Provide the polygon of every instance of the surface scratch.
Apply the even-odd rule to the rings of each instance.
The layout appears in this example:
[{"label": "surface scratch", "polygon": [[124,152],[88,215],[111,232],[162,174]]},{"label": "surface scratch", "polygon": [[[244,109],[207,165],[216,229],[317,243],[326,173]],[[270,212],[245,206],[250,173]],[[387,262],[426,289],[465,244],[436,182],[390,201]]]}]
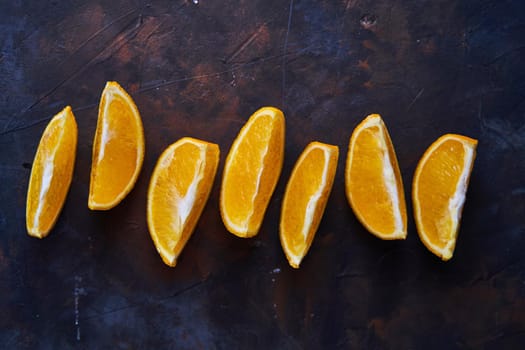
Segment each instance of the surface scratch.
[{"label": "surface scratch", "polygon": [[[171,17],[167,16],[162,20],[151,30],[149,34],[147,34],[145,40],[142,42],[144,42],[144,46],[141,54],[139,58],[139,73],[140,71],[139,78],[139,87],[142,86],[142,78],[143,74],[142,73],[144,69],[145,55],[148,51],[149,46],[150,44],[150,40],[153,36],[157,34],[157,32],[170,18]],[[185,4],[181,5],[182,6]]]},{"label": "surface scratch", "polygon": [[169,80],[156,83],[154,85],[146,86],[137,90],[137,93],[142,93],[157,89],[178,83],[178,82],[182,82],[212,77],[217,77],[234,72],[246,67],[252,66],[256,64],[265,62],[273,59],[284,58],[289,56],[296,55],[303,53],[306,50],[302,49],[286,55],[278,54],[280,55],[273,55],[265,57],[252,59],[251,61],[244,63],[240,64],[236,64],[231,68],[223,70],[210,73],[196,75]]},{"label": "surface scratch", "polygon": [[224,59],[222,60],[224,64],[228,64],[230,63],[241,53],[258,37],[266,25],[266,22],[262,24],[245,40],[229,55]]},{"label": "surface scratch", "polygon": [[[142,15],[135,18],[115,36],[115,37],[99,54],[95,56],[94,62],[97,63],[104,61],[112,56],[116,53],[126,44],[131,40],[138,34],[139,30],[143,23]],[[127,28],[134,23],[136,23],[129,29]]]},{"label": "surface scratch", "polygon": [[525,45],[523,46],[516,47],[504,52],[499,54],[495,57],[486,63],[483,64],[484,67],[488,67],[496,63],[500,60],[505,58],[515,52],[520,51],[525,49]]},{"label": "surface scratch", "polygon": [[289,35],[291,27],[294,0],[290,0],[289,12],[288,19],[287,27],[283,48],[282,71],[282,104],[284,108],[285,103],[285,99],[286,77],[286,58],[288,42]]},{"label": "surface scratch", "polygon": [[501,126],[497,123],[493,122],[487,122],[483,116],[482,111],[482,107],[483,105],[480,99],[478,110],[478,114],[477,116],[482,130],[490,133],[500,140],[505,146],[510,147],[514,151],[516,150],[514,145],[509,139],[508,134],[512,134],[507,129],[506,125]]},{"label": "surface scratch", "polygon": [[96,101],[95,103],[93,103],[86,105],[74,108],[73,107],[73,112],[79,112],[85,110],[90,109],[99,105],[98,104]]},{"label": "surface scratch", "polygon": [[53,116],[47,116],[42,118],[41,118],[26,124],[25,124],[0,132],[0,136],[30,128],[41,123],[49,121],[52,117]]},{"label": "surface scratch", "polygon": [[85,290],[81,286],[82,278],[79,276],[75,276],[75,285],[73,293],[74,295],[74,309],[75,321],[74,319],[76,334],[76,340],[80,342],[81,337],[80,328],[80,319],[79,300],[81,295],[85,295]]},{"label": "surface scratch", "polygon": [[414,98],[410,104],[408,106],[406,110],[408,112],[416,102],[421,96],[423,93],[425,89],[423,87]]},{"label": "surface scratch", "polygon": [[77,52],[83,48],[94,39],[118,22],[134,13],[138,10],[138,8],[134,8],[111,21],[108,24],[96,31],[80,44],[67,58],[60,63],[60,65],[62,65],[74,56]]},{"label": "surface scratch", "polygon": [[[90,317],[81,318],[81,320],[85,321],[93,319],[102,318],[108,315],[128,310],[142,307],[149,304],[148,302],[143,302],[141,303],[129,304],[125,306],[113,309],[99,313],[96,315],[88,316]],[[202,285],[208,281],[208,279],[204,279],[206,280],[201,280],[187,286],[178,290],[172,294],[164,298],[158,299],[157,302],[161,304],[171,299],[175,298],[196,288]]]}]

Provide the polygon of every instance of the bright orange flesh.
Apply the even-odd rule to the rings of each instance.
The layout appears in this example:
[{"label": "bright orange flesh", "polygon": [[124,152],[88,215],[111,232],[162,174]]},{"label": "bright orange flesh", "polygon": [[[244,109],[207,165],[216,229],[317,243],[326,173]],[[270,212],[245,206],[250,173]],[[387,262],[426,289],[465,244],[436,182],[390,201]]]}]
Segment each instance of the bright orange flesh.
[{"label": "bright orange flesh", "polygon": [[88,207],[93,210],[107,210],[116,206],[133,188],[140,172],[142,166],[144,154],[144,136],[141,118],[137,108],[131,97],[115,82],[108,82],[102,94],[96,131],[94,141]]},{"label": "bright orange flesh", "polygon": [[178,257],[193,232],[211,191],[219,160],[219,147],[215,144],[191,138],[183,138],[167,148],[160,157],[152,175],[148,192],[147,218],[150,234],[157,249],[163,261],[170,266],[175,266]]},{"label": "bright orange flesh", "polygon": [[312,142],[305,149],[296,163],[287,185],[282,205],[280,225],[280,238],[283,249],[290,265],[298,269],[300,264],[310,247],[323,215],[334,180],[338,157],[338,147],[317,142]]},{"label": "bright orange flesh", "polygon": [[221,215],[226,228],[232,233],[240,237],[251,237],[257,234],[263,219],[267,207],[280,175],[282,167],[284,154],[285,122],[283,113],[278,109],[271,107],[264,107],[255,112],[241,130],[234,142],[227,157],[224,169],[221,190],[220,205]]},{"label": "bright orange flesh", "polygon": [[33,163],[27,196],[26,213],[26,226],[29,235],[38,238],[45,238],[54,226],[64,204],[72,179],[76,154],[77,138],[77,125],[71,108],[68,106],[53,117],[47,126],[41,138]]},{"label": "bright orange flesh", "polygon": [[364,119],[355,129],[350,139],[346,165],[345,180],[347,198],[356,216],[369,232],[382,239],[405,239],[407,234],[407,216],[403,185],[395,151],[386,127],[380,116],[373,114]]},{"label": "bright orange flesh", "polygon": [[478,141],[461,135],[447,134],[435,141],[427,150],[419,162],[414,176],[412,193],[413,197],[414,213],[417,227],[420,238],[428,249],[443,260],[449,260],[453,255],[470,175],[475,157],[477,142]]}]

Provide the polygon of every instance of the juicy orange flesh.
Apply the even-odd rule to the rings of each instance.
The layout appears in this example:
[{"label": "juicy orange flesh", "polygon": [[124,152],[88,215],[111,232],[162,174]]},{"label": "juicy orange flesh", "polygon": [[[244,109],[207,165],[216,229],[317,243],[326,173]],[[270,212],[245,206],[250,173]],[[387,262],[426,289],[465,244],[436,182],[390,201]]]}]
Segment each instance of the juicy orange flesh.
[{"label": "juicy orange flesh", "polygon": [[452,219],[449,214],[449,199],[453,197],[463,170],[464,159],[465,153],[463,144],[456,140],[447,140],[440,145],[429,157],[421,170],[418,185],[418,196],[417,201],[419,202],[422,228],[431,244],[440,247],[445,247],[455,233],[453,229],[453,224]]},{"label": "juicy orange flesh", "polygon": [[392,142],[389,135],[388,136],[388,131],[385,131],[386,137],[386,141],[389,145],[388,150],[389,156],[392,166],[394,173],[396,184],[398,199],[398,203],[404,230],[406,233],[407,225],[407,216],[406,203],[402,179],[397,159]]},{"label": "juicy orange flesh", "polygon": [[[214,144],[209,144],[204,148],[191,143],[184,143],[174,149],[172,153],[162,160],[152,177],[155,181],[154,188],[150,193],[148,200],[152,208],[149,213],[148,223],[152,232],[156,237],[157,243],[174,255],[172,259],[176,259],[185,245],[195,227],[206,202],[212,187],[219,159],[219,147]],[[162,256],[163,260],[169,265],[173,266],[176,261],[169,261],[168,257]],[[201,156],[204,151],[204,160]]]},{"label": "juicy orange flesh", "polygon": [[[28,192],[27,211],[27,227],[30,234],[40,236],[46,235],[52,228],[59,214],[67,195],[73,172],[77,138],[77,127],[74,118],[71,114],[58,119],[52,120],[45,132],[40,142],[32,169],[30,184]],[[41,198],[42,188],[45,176],[51,177],[43,198]],[[38,220],[34,219],[38,214]]]},{"label": "juicy orange flesh", "polygon": [[[315,195],[322,184],[323,178],[323,165],[329,160],[325,158],[325,152],[321,149],[315,147],[308,155],[297,167],[294,171],[294,174],[290,180],[286,192],[286,202],[283,207],[282,218],[281,216],[283,232],[282,238],[286,241],[290,253],[295,256],[303,256],[310,245],[314,234],[322,218],[319,212],[323,212],[326,201],[326,192],[321,196],[316,204],[313,213],[313,218],[307,232],[306,238],[303,234],[303,227],[308,220],[306,216],[307,209],[310,199]],[[328,181],[328,174],[326,174],[325,181]]]},{"label": "juicy orange flesh", "polygon": [[281,171],[276,172],[274,168],[279,168],[282,163],[282,140],[277,140],[278,135],[275,126],[276,121],[270,115],[262,115],[254,122],[248,132],[250,136],[245,138],[238,147],[236,156],[230,164],[227,180],[223,187],[225,208],[230,219],[235,223],[242,225],[249,217],[248,231],[253,230],[256,225],[261,222],[266,208],[272,194],[272,190],[277,181]]},{"label": "juicy orange flesh", "polygon": [[[381,232],[392,232],[396,229],[396,225],[393,210],[393,203],[389,195],[384,181],[383,170],[383,153],[376,151],[381,148],[380,134],[382,130],[377,126],[373,126],[361,131],[356,140],[353,153],[352,163],[350,171],[350,190],[352,197],[354,207],[372,229]],[[400,197],[399,204],[403,206],[401,212],[406,222],[406,210],[404,210],[404,202],[403,191],[398,181],[397,184],[397,192]],[[394,154],[390,151],[389,156],[391,161],[396,159]],[[397,167],[394,163],[394,171],[397,171]]]},{"label": "juicy orange flesh", "polygon": [[175,251],[177,243],[181,241],[181,236],[189,233],[181,230],[183,225],[188,221],[187,213],[181,213],[177,204],[186,197],[189,188],[194,181],[199,181],[198,177],[199,173],[195,174],[196,169],[201,170],[200,168],[204,165],[200,159],[200,149],[194,145],[190,144],[184,144],[179,147],[169,160],[170,162],[168,166],[158,173],[158,178],[156,184],[156,190],[152,199],[155,204],[155,209],[152,214],[152,222],[154,223],[156,234],[161,244],[165,246],[170,250]]},{"label": "juicy orange flesh", "polygon": [[[116,93],[107,109],[107,113],[103,118],[100,133],[97,129],[95,144],[95,154],[99,154],[104,147],[104,156],[94,159],[96,163],[96,175],[93,180],[92,199],[95,203],[107,203],[112,201],[125,190],[134,174],[136,170],[138,158],[136,136],[140,131],[135,129],[137,128],[135,118],[127,103]],[[107,141],[105,148],[100,142]],[[107,130],[105,135],[103,129]],[[114,170],[118,168],[118,173]]]}]

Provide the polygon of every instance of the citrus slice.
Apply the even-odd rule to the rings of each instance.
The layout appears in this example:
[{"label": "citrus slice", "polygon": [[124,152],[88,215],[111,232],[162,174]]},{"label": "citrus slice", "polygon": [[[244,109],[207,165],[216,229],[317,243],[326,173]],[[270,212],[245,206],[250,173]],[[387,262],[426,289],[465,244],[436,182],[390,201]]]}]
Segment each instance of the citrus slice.
[{"label": "citrus slice", "polygon": [[405,239],[407,234],[407,218],[403,184],[394,148],[387,129],[380,115],[372,114],[367,117],[355,128],[350,139],[347,157],[345,176],[345,183],[347,199],[357,218],[369,232],[382,239],[388,240],[399,239]]},{"label": "citrus slice", "polygon": [[284,153],[285,123],[283,112],[273,107],[264,107],[254,113],[240,131],[231,148],[227,157],[224,169],[221,189],[220,206],[221,216],[226,227],[231,233],[244,238],[251,237],[257,234],[263,219],[267,207],[280,175],[282,168]]},{"label": "citrus slice", "polygon": [[76,153],[77,139],[77,125],[71,109],[68,105],[60,112],[53,117],[47,126],[41,138],[32,167],[27,196],[26,217],[26,225],[29,236],[43,238],[47,236],[57,220],[65,201],[72,179]]},{"label": "citrus slice", "polygon": [[282,206],[280,225],[280,241],[290,265],[295,268],[299,268],[300,263],[308,251],[322,218],[333,183],[336,170],[339,150],[337,146],[312,141],[305,149],[297,161],[292,172],[286,188]]},{"label": "citrus slice", "polygon": [[445,261],[450,259],[453,254],[470,176],[476,153],[477,140],[460,135],[448,134],[439,138],[427,149],[419,162],[414,175],[412,194],[415,220],[420,239],[430,251]]},{"label": "citrus slice", "polygon": [[219,160],[219,145],[187,137],[181,139],[168,147],[160,156],[151,178],[147,198],[147,221],[151,237],[163,261],[170,266],[175,266],[177,259],[193,231],[204,208],[212,188]]},{"label": "citrus slice", "polygon": [[141,118],[138,110],[132,99],[117,82],[108,82],[102,93],[99,109],[98,121],[94,140],[88,206],[91,210],[109,210],[121,202],[134,186],[142,166],[144,155],[144,136]]}]

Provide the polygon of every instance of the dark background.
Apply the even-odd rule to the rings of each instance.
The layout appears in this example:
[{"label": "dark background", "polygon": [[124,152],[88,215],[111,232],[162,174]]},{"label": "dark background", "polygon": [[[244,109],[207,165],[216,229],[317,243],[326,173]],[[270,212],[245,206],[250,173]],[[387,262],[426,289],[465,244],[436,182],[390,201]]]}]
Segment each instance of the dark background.
[{"label": "dark background", "polygon": [[[289,1],[277,0],[125,2],[95,1],[1,1],[0,23],[0,348],[71,348],[284,349],[317,348],[419,349],[522,348],[525,340],[525,2],[519,0],[426,1],[406,0]],[[454,131],[480,140],[454,259],[444,264],[419,242],[410,208],[408,239],[401,242],[382,242],[366,232],[353,215],[344,196],[344,168],[348,139],[354,127],[369,113],[380,113],[389,128],[401,167],[406,195],[410,199],[412,174],[423,151],[440,135]],[[175,269],[163,265],[148,234],[145,217],[146,189],[156,160],[163,149],[184,135],[219,143],[222,159],[210,200]],[[219,184],[225,157],[234,138],[251,113],[263,105],[277,106],[285,111],[287,131],[284,169],[258,237],[242,240],[226,232],[218,210]],[[108,212],[90,212],[87,207],[91,151],[100,94],[107,80],[117,80],[135,99],[143,118],[146,141],[145,163],[135,189],[119,206]],[[333,191],[313,245],[299,271],[289,267],[280,246],[277,227],[285,183],[300,152],[312,139],[339,145],[341,154]],[[47,121],[67,104],[72,105],[79,127],[77,163],[69,196],[55,230],[44,240],[31,239],[25,232],[25,199],[32,160]]]}]

